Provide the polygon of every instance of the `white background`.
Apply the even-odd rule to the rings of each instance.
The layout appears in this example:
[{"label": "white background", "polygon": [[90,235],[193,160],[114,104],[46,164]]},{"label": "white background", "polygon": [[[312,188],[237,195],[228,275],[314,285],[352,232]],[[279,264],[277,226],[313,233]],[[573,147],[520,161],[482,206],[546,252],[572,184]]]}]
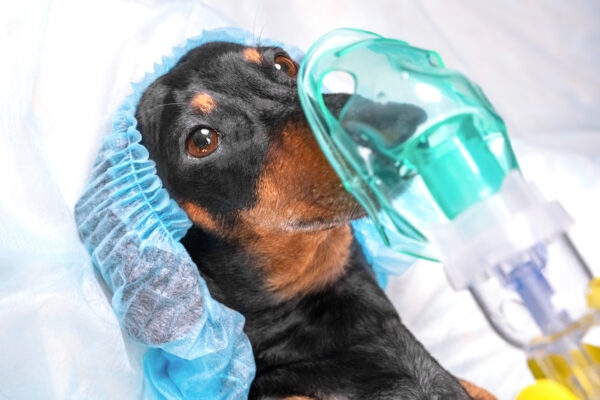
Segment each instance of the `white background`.
[{"label": "white background", "polygon": [[[76,235],[71,209],[82,189],[101,137],[109,131],[112,114],[128,90],[128,85],[184,39],[209,28],[235,24],[261,35],[299,46],[304,50],[324,32],[343,26],[362,28],[438,51],[448,67],[460,70],[479,83],[506,121],[525,175],[535,180],[548,198],[559,198],[578,222],[572,234],[596,272],[600,266],[600,252],[597,248],[600,195],[600,1],[451,0],[399,1],[260,1],[208,0],[215,12],[192,0],[36,0],[0,4],[0,193],[0,387],[0,399],[99,399],[140,397],[140,350],[123,338]],[[501,399],[511,399],[530,379],[523,356],[496,337],[466,293],[454,293],[448,288],[440,265],[419,263],[404,276],[393,280],[388,291],[407,325],[441,362],[454,373],[490,389]]]}]

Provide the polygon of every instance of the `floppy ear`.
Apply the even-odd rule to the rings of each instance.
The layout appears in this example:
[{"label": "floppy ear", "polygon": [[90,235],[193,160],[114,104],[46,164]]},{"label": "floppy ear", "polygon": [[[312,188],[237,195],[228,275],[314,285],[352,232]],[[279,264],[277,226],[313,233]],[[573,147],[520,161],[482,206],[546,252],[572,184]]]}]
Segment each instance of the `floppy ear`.
[{"label": "floppy ear", "polygon": [[488,392],[484,389],[473,384],[467,381],[459,379],[459,381],[463,387],[472,398],[476,400],[497,400],[497,398]]},{"label": "floppy ear", "polygon": [[137,122],[137,128],[140,132],[142,136],[142,143],[148,150],[152,156],[155,152],[155,148],[158,144],[158,140],[160,127],[160,117],[162,113],[165,99],[169,91],[166,85],[161,82],[161,77],[145,90],[137,106],[135,115]]}]

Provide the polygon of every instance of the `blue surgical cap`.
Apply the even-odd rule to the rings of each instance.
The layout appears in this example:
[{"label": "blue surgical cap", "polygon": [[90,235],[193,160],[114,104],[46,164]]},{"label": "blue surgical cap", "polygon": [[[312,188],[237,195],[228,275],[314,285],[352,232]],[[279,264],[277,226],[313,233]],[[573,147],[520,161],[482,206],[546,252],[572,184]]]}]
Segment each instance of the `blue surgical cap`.
[{"label": "blue surgical cap", "polygon": [[[243,331],[244,319],[239,313],[224,306],[212,298],[203,279],[180,241],[191,225],[189,218],[168,195],[145,148],[141,144],[141,135],[136,127],[135,110],[143,92],[159,77],[165,74],[190,50],[207,42],[224,41],[257,46],[253,34],[237,28],[223,28],[204,32],[198,37],[188,40],[183,46],[174,48],[172,56],[165,57],[139,83],[133,84],[133,93],[127,97],[115,115],[112,131],[104,140],[92,170],[90,179],[75,207],[75,216],[81,239],[91,256],[94,265],[112,293],[112,306],[123,330],[137,341],[150,348],[144,357],[145,397],[159,399],[246,399],[255,373],[255,365],[249,340]],[[385,283],[389,269],[378,267],[377,255],[388,254],[367,220],[353,224],[358,238],[365,248],[367,257],[374,265],[381,284]],[[303,54],[297,49],[269,39],[260,39],[260,46],[281,46],[299,62]],[[409,263],[393,257],[385,261],[401,272]]]}]

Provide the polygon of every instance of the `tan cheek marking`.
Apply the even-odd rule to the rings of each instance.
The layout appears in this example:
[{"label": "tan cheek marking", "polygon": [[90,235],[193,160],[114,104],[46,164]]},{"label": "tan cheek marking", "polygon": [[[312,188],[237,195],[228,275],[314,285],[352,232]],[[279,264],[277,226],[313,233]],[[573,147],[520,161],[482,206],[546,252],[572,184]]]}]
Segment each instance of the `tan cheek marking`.
[{"label": "tan cheek marking", "polygon": [[[270,222],[272,229],[280,228],[289,221],[299,218],[329,220],[335,218],[336,214],[344,212],[342,203],[335,206],[329,203],[321,201],[315,201],[314,197],[329,199],[338,199],[342,196],[346,196],[354,202],[342,187],[339,179],[323,154],[319,149],[318,144],[311,133],[307,134],[301,132],[302,128],[294,124],[290,124],[283,129],[281,144],[270,149],[258,184],[258,205],[253,210],[257,218],[252,223],[265,226],[265,222]],[[314,191],[319,192],[321,196],[306,195]],[[339,185],[334,184],[339,181]]]},{"label": "tan cheek marking", "polygon": [[215,100],[208,94],[203,92],[194,96],[191,102],[191,106],[195,109],[199,110],[205,114],[212,112],[216,108],[217,104]]},{"label": "tan cheek marking", "polygon": [[258,50],[254,48],[246,48],[243,52],[243,57],[248,61],[256,64],[260,64],[263,60],[262,56]]},{"label": "tan cheek marking", "polygon": [[459,379],[459,381],[463,387],[471,397],[476,400],[497,400],[497,398],[485,390],[465,380]]},{"label": "tan cheek marking", "polygon": [[258,197],[256,206],[238,214],[245,227],[236,233],[246,248],[259,256],[269,290],[284,298],[290,298],[319,290],[340,278],[345,272],[345,267],[349,257],[352,234],[349,224],[330,229],[315,231],[297,231],[293,226],[286,230],[289,221],[317,219],[325,221],[334,219],[342,207],[315,203],[310,196],[305,195],[314,189],[325,197],[333,199],[339,198],[338,192],[345,193],[344,189],[333,184],[329,185],[318,184],[322,179],[326,182],[339,180],[323,156],[318,149],[318,144],[309,139],[313,137],[296,132],[297,127],[289,126],[283,134],[281,144],[270,149],[258,184],[257,193]]},{"label": "tan cheek marking", "polygon": [[208,230],[213,232],[217,232],[221,230],[221,226],[206,210],[199,206],[193,203],[189,202],[182,202],[180,205],[182,209],[186,212],[190,219],[197,225]]}]

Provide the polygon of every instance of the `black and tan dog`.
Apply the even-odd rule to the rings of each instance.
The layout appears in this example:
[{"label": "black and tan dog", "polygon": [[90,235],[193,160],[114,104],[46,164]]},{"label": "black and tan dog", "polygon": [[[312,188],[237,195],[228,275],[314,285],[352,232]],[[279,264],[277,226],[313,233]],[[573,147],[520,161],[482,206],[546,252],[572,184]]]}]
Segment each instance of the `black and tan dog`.
[{"label": "black and tan dog", "polygon": [[[188,52],[170,72],[153,83],[143,95],[137,110],[138,127],[166,188],[195,223],[182,242],[196,263],[214,298],[246,316],[245,330],[251,342],[257,365],[257,373],[250,392],[250,399],[370,399],[452,399],[493,398],[471,385],[463,384],[441,367],[403,325],[394,308],[376,282],[371,270],[354,239],[348,222],[363,215],[356,201],[345,190],[319,148],[300,107],[295,78],[299,67],[281,49],[214,42]],[[332,110],[340,110],[347,96],[330,94],[325,100]]]}]

